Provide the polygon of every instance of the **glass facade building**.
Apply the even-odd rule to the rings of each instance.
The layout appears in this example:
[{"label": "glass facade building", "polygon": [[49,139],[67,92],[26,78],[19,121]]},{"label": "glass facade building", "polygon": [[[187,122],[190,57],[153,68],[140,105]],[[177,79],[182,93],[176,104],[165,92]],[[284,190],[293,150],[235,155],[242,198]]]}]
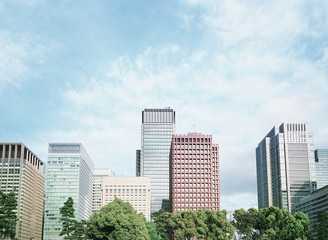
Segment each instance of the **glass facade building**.
[{"label": "glass facade building", "polygon": [[307,123],[282,123],[279,127],[275,126],[265,137],[259,144],[256,150],[257,179],[258,205],[259,209],[271,206],[275,206],[281,208],[292,211],[294,205],[299,202],[302,198],[307,196],[317,188],[316,183],[315,165],[313,147],[313,138]]},{"label": "glass facade building", "polygon": [[323,188],[324,187],[328,185],[328,149],[318,149],[314,151],[315,157],[315,165],[316,173],[317,189]]},{"label": "glass facade building", "polygon": [[[14,192],[16,196],[18,205],[17,210],[17,216],[18,220],[16,226],[16,234],[15,238],[19,240],[32,239],[42,239],[43,208],[44,202],[45,165],[41,160],[22,143],[0,143],[0,190],[5,193]],[[0,232],[0,239],[9,239],[3,237]]]},{"label": "glass facade building", "polygon": [[45,216],[44,225],[44,239],[53,239],[51,240],[63,239],[63,237],[59,235],[63,226],[60,221],[61,216],[59,210],[70,196],[74,201],[75,216],[77,220],[87,220],[92,213],[93,185],[93,163],[81,143],[50,143],[48,151],[47,177],[46,184]]},{"label": "glass facade building", "polygon": [[[141,168],[136,170],[137,173],[140,172],[140,176],[149,177],[151,178],[151,212],[155,212],[162,208],[167,211],[169,210],[169,158],[172,135],[175,134],[175,110],[168,108],[162,109],[145,109],[142,113],[141,139],[140,160],[140,164],[135,164]],[[136,156],[138,162],[138,155],[137,157]]]}]

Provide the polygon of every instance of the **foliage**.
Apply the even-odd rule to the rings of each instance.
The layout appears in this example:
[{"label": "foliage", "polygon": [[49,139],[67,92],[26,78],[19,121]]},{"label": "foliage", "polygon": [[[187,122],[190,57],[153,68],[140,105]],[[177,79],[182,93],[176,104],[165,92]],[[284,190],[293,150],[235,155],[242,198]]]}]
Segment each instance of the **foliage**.
[{"label": "foliage", "polygon": [[303,239],[305,240],[310,238],[310,223],[308,217],[304,213],[298,212],[292,215],[287,210],[281,209],[274,207],[268,207],[270,208],[265,208],[258,211],[255,209],[249,209],[247,212],[241,209],[234,212],[234,218],[233,225],[237,228],[237,232],[242,239],[251,239],[290,240]]},{"label": "foliage", "polygon": [[77,222],[75,218],[74,211],[75,211],[73,206],[74,204],[74,202],[72,198],[70,196],[66,202],[65,202],[63,207],[60,208],[60,213],[62,217],[61,216],[60,220],[62,223],[62,230],[60,234],[60,236],[65,236],[64,239],[75,239],[75,236],[73,236]]},{"label": "foliage", "polygon": [[149,234],[145,224],[141,216],[137,214],[137,213],[129,203],[126,203],[119,199],[115,199],[114,201],[105,206],[101,208],[99,213],[94,213],[87,222],[86,231],[86,235],[87,239],[100,240],[110,239],[121,240],[128,240],[132,239],[139,240],[150,240]]},{"label": "foliage", "polygon": [[139,215],[143,220],[145,224],[148,231],[148,233],[150,237],[151,240],[159,240],[159,236],[156,230],[155,224],[154,222],[150,222],[146,221],[146,219],[144,215],[140,213]]},{"label": "foliage", "polygon": [[318,222],[314,225],[314,229],[317,234],[317,236],[318,240],[322,240],[327,239],[328,233],[328,212],[324,210],[322,210],[317,213],[317,218]]},{"label": "foliage", "polygon": [[182,212],[170,213],[165,212],[161,210],[153,214],[153,218],[158,232],[162,239],[169,240],[171,236],[178,240],[190,239],[194,238],[201,239],[232,239],[235,230],[233,226],[226,220],[226,211],[205,210],[203,209],[198,211],[192,210],[187,210]]},{"label": "foliage", "polygon": [[74,202],[72,198],[70,196],[61,209],[60,207],[60,212],[62,216],[60,219],[62,223],[62,230],[60,234],[60,236],[64,236],[64,239],[69,239],[80,240],[84,239],[84,235],[86,222],[83,220],[80,222],[77,221],[74,214],[75,210],[73,206]]},{"label": "foliage", "polygon": [[1,191],[0,192],[0,235],[3,238],[9,237],[10,239],[14,239],[15,237],[16,231],[16,222],[18,221],[16,212],[17,210],[17,201],[14,192],[9,192],[11,193],[6,194]]}]

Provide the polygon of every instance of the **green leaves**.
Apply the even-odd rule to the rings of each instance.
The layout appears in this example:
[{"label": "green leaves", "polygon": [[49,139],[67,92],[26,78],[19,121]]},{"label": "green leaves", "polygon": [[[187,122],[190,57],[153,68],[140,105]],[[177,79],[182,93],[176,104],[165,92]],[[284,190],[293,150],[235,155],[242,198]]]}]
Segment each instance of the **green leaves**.
[{"label": "green leaves", "polygon": [[139,240],[150,240],[149,234],[143,219],[137,213],[130,204],[124,202],[119,199],[115,199],[114,201],[105,206],[101,208],[99,213],[93,214],[87,222],[86,232],[86,236],[88,239],[99,240],[111,239],[120,240],[128,240],[132,239]]},{"label": "green leaves", "polygon": [[6,194],[1,191],[0,192],[0,237],[3,238],[9,237],[10,239],[14,239],[15,237],[16,222],[18,221],[16,212],[17,210],[17,201],[14,192],[9,192],[11,193]]},{"label": "green leaves", "polygon": [[310,223],[308,217],[304,214],[300,212],[291,215],[289,211],[282,209],[274,207],[268,207],[270,208],[265,208],[258,211],[252,208],[247,211],[241,209],[234,211],[234,219],[233,224],[237,229],[237,233],[241,239],[263,239],[278,240],[309,239],[310,235],[309,229]]},{"label": "green leaves", "polygon": [[60,234],[60,236],[64,236],[64,239],[80,240],[84,239],[84,232],[86,223],[83,219],[80,223],[75,218],[74,212],[75,212],[73,199],[70,196],[61,209],[60,207],[60,212],[62,216],[60,219],[62,223],[62,230]]},{"label": "green leaves", "polygon": [[317,213],[317,222],[314,226],[314,229],[316,232],[318,240],[322,240],[327,239],[328,233],[328,212],[324,210],[322,210]]},{"label": "green leaves", "polygon": [[182,240],[194,238],[201,239],[232,239],[235,230],[233,226],[226,220],[226,211],[205,210],[203,209],[198,211],[191,210],[187,210],[182,212],[170,213],[165,212],[162,210],[156,212],[152,215],[156,226],[157,231],[161,237],[161,239],[171,239],[171,236],[178,240]]}]

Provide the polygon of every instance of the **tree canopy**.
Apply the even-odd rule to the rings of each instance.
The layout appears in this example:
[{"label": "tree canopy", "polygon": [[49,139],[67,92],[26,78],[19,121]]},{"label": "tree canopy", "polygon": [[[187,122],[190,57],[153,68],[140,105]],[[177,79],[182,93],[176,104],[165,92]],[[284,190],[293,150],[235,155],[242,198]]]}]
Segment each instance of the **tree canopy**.
[{"label": "tree canopy", "polygon": [[319,240],[323,240],[327,239],[328,233],[328,212],[324,210],[322,210],[317,213],[317,222],[314,226],[314,229],[317,235],[317,239]]},{"label": "tree canopy", "polygon": [[253,208],[246,211],[242,209],[236,210],[234,213],[234,217],[233,224],[237,229],[238,236],[242,239],[259,239],[282,240],[290,240],[303,239],[305,240],[311,238],[310,231],[310,223],[308,217],[304,213],[300,212],[292,214],[286,210],[273,207],[264,208],[259,211]]},{"label": "tree canopy", "polygon": [[150,240],[149,234],[144,221],[141,216],[137,214],[137,213],[129,203],[126,203],[119,199],[115,199],[114,201],[105,206],[100,209],[100,212],[93,214],[87,222],[86,231],[86,237],[95,240],[105,240],[109,239],[114,240],[128,240],[132,239],[139,240]]},{"label": "tree canopy", "polygon": [[5,192],[0,191],[0,236],[1,238],[5,238],[9,237],[10,239],[14,239],[16,234],[16,222],[18,221],[16,212],[17,210],[17,202],[14,191],[7,194],[3,193]]}]

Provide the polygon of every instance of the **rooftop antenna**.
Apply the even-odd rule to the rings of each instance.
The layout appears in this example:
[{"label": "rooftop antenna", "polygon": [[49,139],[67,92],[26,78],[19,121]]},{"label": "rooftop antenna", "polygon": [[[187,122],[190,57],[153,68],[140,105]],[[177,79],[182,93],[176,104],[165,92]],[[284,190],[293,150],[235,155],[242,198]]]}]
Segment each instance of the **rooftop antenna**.
[{"label": "rooftop antenna", "polygon": [[194,126],[194,134],[196,132],[195,129],[195,123]]}]

